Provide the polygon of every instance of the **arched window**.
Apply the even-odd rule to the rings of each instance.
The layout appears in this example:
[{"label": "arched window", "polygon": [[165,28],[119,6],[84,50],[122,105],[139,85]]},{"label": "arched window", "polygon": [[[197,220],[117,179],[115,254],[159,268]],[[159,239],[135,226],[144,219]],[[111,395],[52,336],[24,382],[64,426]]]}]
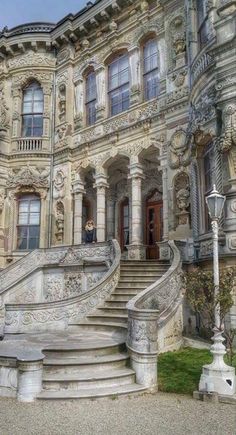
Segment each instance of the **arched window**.
[{"label": "arched window", "polygon": [[145,44],[143,48],[143,71],[144,93],[144,99],[147,100],[157,97],[159,91],[158,68],[158,56],[157,41],[154,39],[149,39]]},{"label": "arched window", "polygon": [[40,223],[40,200],[38,196],[29,194],[21,196],[18,201],[18,212],[17,235],[17,249],[22,250],[30,250],[35,249],[39,247]]},{"label": "arched window", "polygon": [[92,71],[87,74],[86,79],[86,93],[85,91],[86,97],[85,103],[86,109],[86,125],[93,125],[96,121],[96,107],[97,99],[96,80],[96,76],[94,71]]},{"label": "arched window", "polygon": [[23,99],[22,122],[22,137],[41,137],[43,133],[43,93],[42,89],[38,83],[32,82],[23,92]]},{"label": "arched window", "polygon": [[111,116],[115,115],[128,109],[130,100],[129,84],[129,60],[127,54],[122,54],[117,57],[109,64],[108,69],[108,81],[109,103],[109,108]]},{"label": "arched window", "polygon": [[204,0],[197,0],[197,19],[198,35],[198,39],[200,48],[201,48],[206,44],[208,40],[207,21],[207,12],[206,1]]}]

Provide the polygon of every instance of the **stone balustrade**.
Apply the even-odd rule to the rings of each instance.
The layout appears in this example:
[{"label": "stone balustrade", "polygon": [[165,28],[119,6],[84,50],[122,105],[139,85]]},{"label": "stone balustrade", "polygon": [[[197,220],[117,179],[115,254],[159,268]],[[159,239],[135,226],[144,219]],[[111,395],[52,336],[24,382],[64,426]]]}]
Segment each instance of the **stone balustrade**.
[{"label": "stone balustrade", "polygon": [[163,326],[173,315],[181,300],[182,278],[181,260],[179,251],[172,240],[168,242],[171,253],[172,260],[170,268],[167,271],[159,280],[140,293],[127,304],[128,312],[128,332],[127,345],[129,350],[131,361],[131,365],[136,373],[136,382],[152,389],[157,389],[157,367],[158,339],[159,331]]},{"label": "stone balustrade", "polygon": [[[31,264],[38,254],[38,259],[41,265],[46,262],[49,264],[58,264],[58,257],[61,258],[61,266],[66,261],[74,265],[80,260],[91,259],[96,265],[96,260],[111,261],[111,266],[108,270],[86,293],[73,297],[62,300],[42,303],[37,303],[9,304],[3,305],[1,313],[5,312],[4,333],[15,333],[54,330],[63,330],[67,328],[70,321],[78,321],[82,319],[95,309],[99,303],[106,299],[115,288],[119,280],[120,260],[120,249],[118,241],[114,240],[108,243],[103,243],[89,246],[83,245],[73,248],[54,248],[46,250],[37,250],[17,262],[25,265],[26,274],[31,272],[27,266],[27,257],[31,257]],[[10,279],[8,279],[8,290],[13,283],[10,284]],[[11,274],[15,273],[13,264]],[[40,258],[40,252],[45,255]],[[34,268],[39,266],[34,264]],[[20,267],[16,263],[15,267]],[[107,257],[103,256],[107,253]]]},{"label": "stone balustrade", "polygon": [[34,137],[30,138],[26,138],[18,139],[17,142],[17,151],[21,152],[30,151],[41,151],[42,149],[42,140],[41,138],[37,138]]}]

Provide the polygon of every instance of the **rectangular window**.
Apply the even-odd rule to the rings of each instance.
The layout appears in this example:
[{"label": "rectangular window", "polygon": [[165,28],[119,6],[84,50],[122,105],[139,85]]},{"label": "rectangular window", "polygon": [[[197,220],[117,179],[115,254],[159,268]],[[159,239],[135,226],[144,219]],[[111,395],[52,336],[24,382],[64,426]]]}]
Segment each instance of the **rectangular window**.
[{"label": "rectangular window", "polygon": [[28,195],[20,199],[18,203],[18,214],[17,237],[17,248],[21,250],[30,250],[35,249],[39,247],[40,221],[40,201],[37,197],[32,195]]},{"label": "rectangular window", "polygon": [[143,75],[144,97],[145,100],[149,100],[158,96],[159,90],[159,82],[158,59],[158,55],[157,42],[154,38],[150,40],[148,40],[144,46],[143,53]]},{"label": "rectangular window", "polygon": [[128,55],[125,54],[117,58],[110,64],[108,68],[109,96],[109,104],[110,112],[111,116],[118,114],[129,109],[130,100],[129,83],[129,66]]},{"label": "rectangular window", "polygon": [[44,100],[42,88],[37,83],[33,83],[24,90],[23,95],[22,118],[22,137],[41,137],[43,134],[43,107],[44,103],[43,98]]},{"label": "rectangular window", "polygon": [[96,76],[94,71],[88,74],[86,78],[86,103],[85,101],[86,109],[86,125],[93,125],[96,121],[96,109],[97,97],[96,80]]}]

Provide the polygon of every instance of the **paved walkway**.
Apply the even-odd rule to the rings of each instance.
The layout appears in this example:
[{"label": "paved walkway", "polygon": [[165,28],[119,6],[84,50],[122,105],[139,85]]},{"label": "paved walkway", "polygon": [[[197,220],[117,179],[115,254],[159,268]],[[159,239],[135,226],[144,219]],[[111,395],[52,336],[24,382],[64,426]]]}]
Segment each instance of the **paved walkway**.
[{"label": "paved walkway", "polygon": [[146,395],[138,397],[127,397],[84,402],[78,401],[51,401],[26,404],[20,403],[12,399],[6,399],[0,398],[0,435],[160,435],[236,435],[236,409],[234,405],[204,403],[185,396],[160,393],[155,395]]}]

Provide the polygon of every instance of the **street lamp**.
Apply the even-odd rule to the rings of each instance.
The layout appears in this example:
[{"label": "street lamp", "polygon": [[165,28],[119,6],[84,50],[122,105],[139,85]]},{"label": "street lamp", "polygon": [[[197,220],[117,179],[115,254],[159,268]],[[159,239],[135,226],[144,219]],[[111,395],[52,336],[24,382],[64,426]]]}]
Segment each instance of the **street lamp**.
[{"label": "street lamp", "polygon": [[[233,395],[235,392],[235,370],[233,367],[226,365],[223,358],[226,352],[225,347],[223,344],[224,338],[222,335],[223,331],[223,325],[221,325],[220,312],[220,304],[216,303],[214,313],[213,344],[211,347],[211,352],[213,356],[213,361],[211,364],[203,366],[202,373],[199,385],[199,391],[208,392],[215,392],[222,395]],[[213,236],[213,265],[214,287],[214,301],[217,300],[219,293],[219,265],[218,242],[218,233],[219,227],[218,223],[222,213],[225,201],[225,196],[220,195],[216,189],[215,184],[211,193],[206,197],[206,201],[211,221]]]}]

